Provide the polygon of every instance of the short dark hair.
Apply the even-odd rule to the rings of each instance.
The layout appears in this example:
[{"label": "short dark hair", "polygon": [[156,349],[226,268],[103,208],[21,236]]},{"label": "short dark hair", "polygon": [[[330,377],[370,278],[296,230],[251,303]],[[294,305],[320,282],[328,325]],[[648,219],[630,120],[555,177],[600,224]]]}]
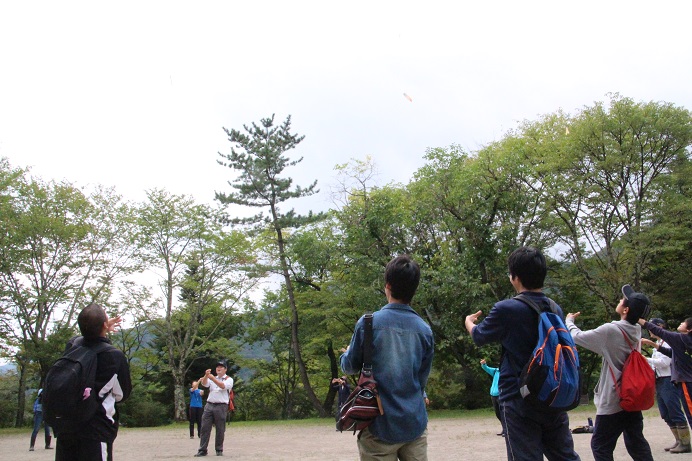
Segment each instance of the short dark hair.
[{"label": "short dark hair", "polygon": [[692,317],[689,317],[685,319],[685,322],[688,330],[692,332]]},{"label": "short dark hair", "polygon": [[103,325],[108,319],[104,309],[101,305],[95,303],[91,303],[82,310],[78,316],[77,322],[82,336],[93,339],[100,337],[103,329]]},{"label": "short dark hair", "polygon": [[523,286],[528,289],[539,289],[543,287],[547,271],[547,264],[544,256],[538,249],[531,247],[526,246],[515,249],[510,255],[508,259],[508,267],[511,277],[518,276]]},{"label": "short dark hair", "polygon": [[385,271],[385,283],[389,284],[392,297],[407,304],[410,303],[418,287],[420,279],[420,269],[416,262],[411,259],[408,255],[400,255],[391,260],[387,265]]}]

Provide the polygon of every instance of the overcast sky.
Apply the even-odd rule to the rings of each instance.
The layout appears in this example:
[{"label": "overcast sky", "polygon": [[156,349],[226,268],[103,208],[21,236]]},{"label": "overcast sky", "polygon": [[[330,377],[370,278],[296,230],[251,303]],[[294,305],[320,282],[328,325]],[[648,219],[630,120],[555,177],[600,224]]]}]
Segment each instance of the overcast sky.
[{"label": "overcast sky", "polygon": [[689,26],[692,9],[691,1],[499,1],[483,2],[305,1],[93,2],[4,1],[0,1],[0,156],[9,158],[13,166],[31,166],[34,174],[45,179],[66,179],[82,186],[97,184],[113,186],[129,199],[142,200],[144,190],[156,187],[211,203],[215,190],[225,190],[232,171],[216,165],[217,151],[228,152],[229,144],[221,127],[237,128],[275,113],[279,121],[292,114],[294,131],[306,137],[292,155],[305,157],[300,166],[286,172],[304,186],[316,178],[322,191],[312,208],[329,208],[328,188],[334,184],[334,165],[371,155],[381,172],[380,182],[408,182],[422,163],[426,148],[458,144],[471,152],[498,138],[521,121],[562,109],[569,112],[605,99],[610,91],[641,101],[666,101],[692,109],[692,39]]}]

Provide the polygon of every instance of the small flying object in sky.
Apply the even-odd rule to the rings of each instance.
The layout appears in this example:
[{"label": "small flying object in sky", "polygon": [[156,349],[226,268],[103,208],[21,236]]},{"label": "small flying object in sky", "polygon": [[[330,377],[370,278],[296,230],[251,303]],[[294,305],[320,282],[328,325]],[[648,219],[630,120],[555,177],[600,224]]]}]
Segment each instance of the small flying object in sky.
[{"label": "small flying object in sky", "polygon": [[569,129],[568,127],[565,127],[565,133],[566,135],[570,134]]},{"label": "small flying object in sky", "polygon": [[412,98],[407,93],[403,93],[403,96],[410,102],[412,102]]}]

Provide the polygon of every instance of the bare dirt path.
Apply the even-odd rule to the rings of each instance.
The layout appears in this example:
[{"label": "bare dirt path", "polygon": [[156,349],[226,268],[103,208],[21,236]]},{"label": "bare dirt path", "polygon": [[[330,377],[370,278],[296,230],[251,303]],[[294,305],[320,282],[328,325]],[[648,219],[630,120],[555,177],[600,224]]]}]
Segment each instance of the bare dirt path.
[{"label": "bare dirt path", "polygon": [[[351,433],[340,433],[333,430],[333,424],[329,421],[314,422],[289,422],[258,424],[232,423],[227,427],[224,458],[253,461],[268,460],[327,460],[358,461],[356,439]],[[434,461],[460,460],[491,461],[506,459],[504,439],[495,435],[499,430],[499,422],[489,413],[478,416],[459,418],[432,418],[429,423],[429,460]],[[179,425],[163,428],[122,428],[115,443],[114,461],[138,461],[192,459],[198,448],[198,439],[191,440],[185,427]],[[0,460],[25,461],[46,461],[54,459],[54,450],[44,450],[40,444],[34,452],[28,452],[30,431],[20,434],[0,434]],[[649,410],[645,415],[645,435],[651,446],[656,460],[672,459],[681,461],[692,459],[692,455],[671,455],[662,450],[674,440],[667,427],[655,410]],[[574,434],[576,450],[584,461],[592,460],[589,434]],[[570,413],[571,428],[586,424],[586,417],[594,415],[593,409],[581,408]],[[615,460],[629,460],[621,438],[615,451]],[[205,459],[217,459],[213,454],[213,433],[211,455]],[[42,432],[39,438],[42,442]]]}]

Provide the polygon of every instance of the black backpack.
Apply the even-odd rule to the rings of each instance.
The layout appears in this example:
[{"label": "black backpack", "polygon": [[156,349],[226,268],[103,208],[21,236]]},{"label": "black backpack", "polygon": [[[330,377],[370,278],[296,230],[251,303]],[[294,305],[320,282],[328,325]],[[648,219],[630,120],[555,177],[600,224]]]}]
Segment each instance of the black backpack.
[{"label": "black backpack", "polygon": [[83,337],[75,339],[72,347],[59,359],[52,365],[47,374],[42,394],[43,400],[43,415],[48,425],[53,427],[55,434],[75,432],[79,431],[87,421],[93,417],[102,401],[94,388],[97,363],[97,354],[114,347],[108,343],[102,342],[90,347],[83,345]]}]

